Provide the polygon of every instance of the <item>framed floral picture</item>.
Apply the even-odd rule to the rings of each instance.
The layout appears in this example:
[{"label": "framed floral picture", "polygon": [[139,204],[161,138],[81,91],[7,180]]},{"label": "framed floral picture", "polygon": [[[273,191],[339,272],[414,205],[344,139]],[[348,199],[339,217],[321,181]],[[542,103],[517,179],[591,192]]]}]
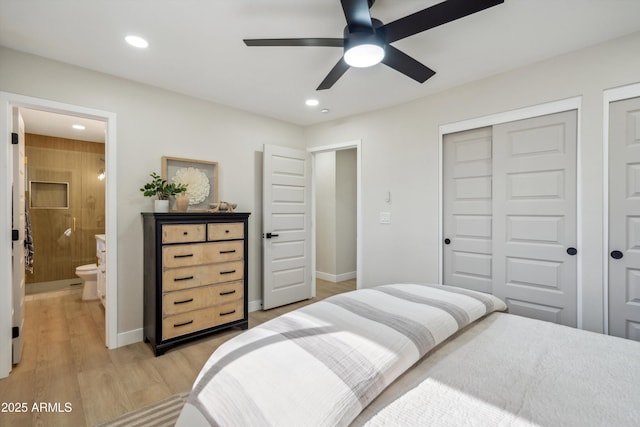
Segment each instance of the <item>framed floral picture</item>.
[{"label": "framed floral picture", "polygon": [[169,183],[173,182],[187,185],[187,189],[186,194],[189,199],[188,211],[205,211],[211,209],[211,203],[218,203],[218,163],[206,161],[163,156],[162,159],[162,178],[167,180]]}]

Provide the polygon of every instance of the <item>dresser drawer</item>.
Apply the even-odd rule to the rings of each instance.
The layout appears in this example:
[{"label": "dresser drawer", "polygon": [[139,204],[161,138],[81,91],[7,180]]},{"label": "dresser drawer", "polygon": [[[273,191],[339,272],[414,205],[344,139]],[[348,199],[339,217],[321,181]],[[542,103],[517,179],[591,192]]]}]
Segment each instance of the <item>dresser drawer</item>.
[{"label": "dresser drawer", "polygon": [[162,321],[162,339],[164,340],[220,325],[245,318],[244,317],[244,311],[243,300],[241,299],[229,303],[165,317]]},{"label": "dresser drawer", "polygon": [[165,293],[163,296],[163,316],[171,315],[213,306],[232,302],[243,297],[243,281],[206,286],[179,291]]},{"label": "dresser drawer", "polygon": [[244,259],[244,241],[230,241],[228,242],[215,242],[207,243],[166,246],[162,247],[163,267],[168,268],[197,265],[215,262],[221,262]]},{"label": "dresser drawer", "polygon": [[210,223],[207,225],[208,229],[208,240],[210,241],[219,240],[244,239],[244,223]]},{"label": "dresser drawer", "polygon": [[205,224],[178,224],[170,225],[164,224],[162,227],[162,244],[177,243],[198,242],[202,242],[206,240],[205,233]]},{"label": "dresser drawer", "polygon": [[163,292],[192,288],[207,285],[230,282],[240,280],[244,278],[244,260],[204,265],[193,267],[189,267],[170,269],[163,271],[162,278],[162,288]]}]

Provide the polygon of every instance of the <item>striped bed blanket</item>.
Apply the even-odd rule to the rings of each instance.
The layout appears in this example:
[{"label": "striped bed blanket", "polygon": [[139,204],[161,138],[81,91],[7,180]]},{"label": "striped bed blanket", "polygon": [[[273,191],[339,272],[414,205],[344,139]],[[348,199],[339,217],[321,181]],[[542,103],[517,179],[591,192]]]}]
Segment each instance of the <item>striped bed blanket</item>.
[{"label": "striped bed blanket", "polygon": [[391,383],[437,345],[460,329],[491,312],[506,310],[506,305],[494,296],[454,287],[434,285],[395,284],[360,290],[334,296],[288,313],[247,331],[222,345],[214,352],[201,371],[177,422],[180,427],[203,425],[220,426],[346,426]]}]

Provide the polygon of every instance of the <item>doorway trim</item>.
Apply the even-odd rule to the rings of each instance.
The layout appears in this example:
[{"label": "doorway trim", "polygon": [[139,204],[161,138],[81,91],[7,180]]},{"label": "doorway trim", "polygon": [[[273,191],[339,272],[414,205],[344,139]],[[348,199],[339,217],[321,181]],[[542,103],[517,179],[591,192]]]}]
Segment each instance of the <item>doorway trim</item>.
[{"label": "doorway trim", "polygon": [[[106,172],[105,187],[106,202],[105,209],[105,227],[107,242],[117,242],[117,214],[116,139],[116,114],[110,112],[38,98],[0,91],[0,145],[0,166],[3,170],[0,176],[0,201],[12,200],[12,194],[10,170],[11,154],[11,136],[13,107],[26,108],[93,119],[105,122],[105,168]],[[108,297],[106,304],[105,338],[107,347],[111,349],[117,347],[117,244],[111,244],[107,253],[107,263],[110,267],[106,285]],[[12,369],[11,342],[12,310],[11,312],[12,290],[11,286],[0,286],[0,359],[0,378],[7,377]],[[0,239],[3,243],[0,247],[0,283],[11,284],[11,247],[5,242],[11,242],[11,203],[3,203],[0,212]]]},{"label": "doorway trim", "polygon": [[602,155],[603,163],[603,241],[604,248],[603,253],[603,316],[604,334],[609,334],[609,232],[609,138],[610,118],[609,114],[610,104],[614,102],[632,98],[640,97],[640,83],[603,90],[603,151]]},{"label": "doorway trim", "polygon": [[[518,109],[446,124],[439,125],[439,174],[438,245],[438,280],[442,285],[444,272],[443,265],[443,248],[441,243],[444,237],[444,201],[443,197],[444,187],[443,151],[444,147],[444,135],[456,132],[469,130],[551,114],[573,110],[577,110],[576,185],[576,207],[577,247],[582,249],[582,225],[583,221],[582,214],[582,189],[581,116],[582,96],[578,96],[561,100],[525,107]],[[576,264],[577,322],[577,329],[583,329],[583,297],[582,250],[578,250]]]},{"label": "doorway trim", "polygon": [[307,148],[307,151],[312,154],[312,233],[311,237],[312,265],[312,296],[316,296],[316,204],[316,159],[315,155],[318,153],[332,152],[350,149],[356,149],[356,199],[356,220],[357,224],[356,229],[356,289],[362,288],[362,270],[363,266],[362,259],[362,194],[361,187],[362,181],[361,177],[362,171],[361,139],[347,142],[315,147]]}]

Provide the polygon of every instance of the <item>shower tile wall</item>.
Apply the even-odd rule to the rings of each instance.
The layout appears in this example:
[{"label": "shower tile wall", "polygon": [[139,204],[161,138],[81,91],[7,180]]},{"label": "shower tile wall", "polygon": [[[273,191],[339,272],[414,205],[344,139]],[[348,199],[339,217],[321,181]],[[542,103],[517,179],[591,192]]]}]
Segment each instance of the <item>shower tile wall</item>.
[{"label": "shower tile wall", "polygon": [[29,208],[35,250],[33,274],[26,272],[26,284],[76,278],[75,270],[77,266],[96,262],[95,250],[96,246],[94,234],[104,234],[105,212],[105,194],[104,182],[98,179],[99,170],[104,168],[104,144],[31,134],[25,134],[27,170],[28,181],[63,182],[69,183],[69,208]]}]

